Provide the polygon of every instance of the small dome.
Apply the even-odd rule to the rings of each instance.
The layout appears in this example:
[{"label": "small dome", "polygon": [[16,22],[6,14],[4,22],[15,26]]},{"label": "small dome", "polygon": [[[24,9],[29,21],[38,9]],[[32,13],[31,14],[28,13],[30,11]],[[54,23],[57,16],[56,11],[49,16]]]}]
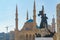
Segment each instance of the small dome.
[{"label": "small dome", "polygon": [[26,22],[34,22],[32,21],[34,20],[30,19]]}]

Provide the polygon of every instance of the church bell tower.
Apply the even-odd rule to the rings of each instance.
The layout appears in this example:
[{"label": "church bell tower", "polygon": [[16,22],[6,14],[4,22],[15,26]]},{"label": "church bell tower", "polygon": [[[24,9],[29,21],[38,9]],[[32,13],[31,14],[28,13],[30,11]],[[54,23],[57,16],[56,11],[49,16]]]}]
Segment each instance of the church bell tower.
[{"label": "church bell tower", "polygon": [[55,32],[55,19],[53,14],[52,23],[52,32]]},{"label": "church bell tower", "polygon": [[57,11],[56,9],[57,13],[57,35],[56,33],[57,37],[57,40],[60,40],[60,4],[57,5]]}]

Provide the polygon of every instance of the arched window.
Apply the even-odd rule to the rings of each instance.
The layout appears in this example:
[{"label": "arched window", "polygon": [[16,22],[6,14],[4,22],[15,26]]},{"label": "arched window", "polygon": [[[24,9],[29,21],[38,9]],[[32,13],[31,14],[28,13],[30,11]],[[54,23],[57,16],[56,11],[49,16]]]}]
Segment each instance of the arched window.
[{"label": "arched window", "polygon": [[31,33],[29,36],[29,40],[31,40]]},{"label": "arched window", "polygon": [[35,40],[35,35],[33,35],[33,40]]},{"label": "arched window", "polygon": [[28,40],[28,34],[26,34],[26,40]]}]

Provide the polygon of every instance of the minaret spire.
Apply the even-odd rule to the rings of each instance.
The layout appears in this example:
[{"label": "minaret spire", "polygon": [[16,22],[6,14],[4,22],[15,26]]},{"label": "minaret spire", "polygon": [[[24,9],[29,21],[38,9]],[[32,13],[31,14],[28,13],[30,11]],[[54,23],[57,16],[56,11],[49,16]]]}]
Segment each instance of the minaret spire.
[{"label": "minaret spire", "polygon": [[35,0],[34,1],[34,10],[36,10]]},{"label": "minaret spire", "polygon": [[18,30],[18,9],[16,4],[16,29],[14,30]]},{"label": "minaret spire", "polygon": [[27,12],[27,16],[26,20],[28,20],[28,9]]},{"label": "minaret spire", "polygon": [[34,25],[36,26],[36,7],[35,0],[34,1],[34,3],[33,14]]},{"label": "minaret spire", "polygon": [[52,22],[55,23],[55,19],[53,14]]}]

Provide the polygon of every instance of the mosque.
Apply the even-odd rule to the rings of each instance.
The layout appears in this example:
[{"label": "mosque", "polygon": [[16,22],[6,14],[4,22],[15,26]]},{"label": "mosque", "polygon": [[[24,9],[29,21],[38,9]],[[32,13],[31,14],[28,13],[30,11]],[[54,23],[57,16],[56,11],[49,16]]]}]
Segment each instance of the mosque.
[{"label": "mosque", "polygon": [[[46,28],[42,28],[42,29],[37,28],[38,26],[36,22],[36,5],[34,0],[33,14],[33,19],[29,19],[28,16],[28,10],[27,12],[27,16],[26,20],[27,20],[24,25],[22,29],[20,30],[18,30],[18,8],[16,4],[16,17],[15,21],[16,21],[15,34],[15,38],[14,36],[15,40],[35,40],[35,37],[53,37],[54,36],[54,32],[51,31],[52,28],[48,30]],[[53,17],[52,21],[53,21],[52,25],[53,23],[52,27],[53,25],[53,29],[55,32],[55,19]],[[43,9],[43,8],[42,7],[42,9]]]}]

